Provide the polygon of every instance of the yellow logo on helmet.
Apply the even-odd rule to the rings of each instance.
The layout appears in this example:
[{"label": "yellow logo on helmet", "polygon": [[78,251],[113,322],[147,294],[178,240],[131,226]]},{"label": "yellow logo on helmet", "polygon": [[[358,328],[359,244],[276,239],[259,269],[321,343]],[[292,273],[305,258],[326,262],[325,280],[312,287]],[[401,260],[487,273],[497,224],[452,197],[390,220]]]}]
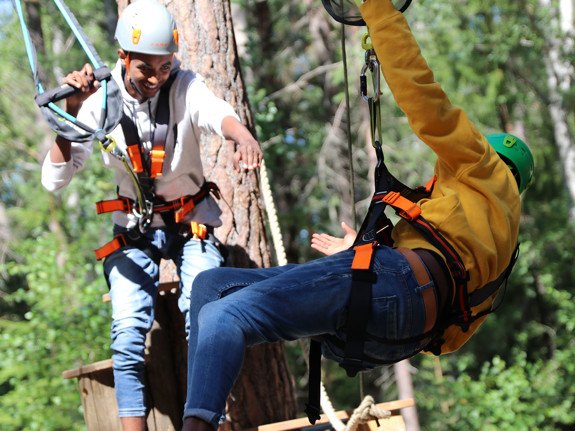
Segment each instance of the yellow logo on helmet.
[{"label": "yellow logo on helmet", "polygon": [[509,148],[513,147],[517,142],[517,140],[515,137],[508,135],[504,137],[503,145]]},{"label": "yellow logo on helmet", "polygon": [[132,43],[136,46],[139,42],[141,35],[141,30],[139,29],[133,29],[132,36]]}]

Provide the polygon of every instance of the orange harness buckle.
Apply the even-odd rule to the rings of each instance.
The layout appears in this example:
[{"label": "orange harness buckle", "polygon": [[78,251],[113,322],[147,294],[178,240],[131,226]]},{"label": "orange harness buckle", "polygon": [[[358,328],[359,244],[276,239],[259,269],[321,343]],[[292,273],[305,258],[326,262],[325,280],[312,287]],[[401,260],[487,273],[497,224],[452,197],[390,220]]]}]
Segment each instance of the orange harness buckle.
[{"label": "orange harness buckle", "polygon": [[153,149],[149,152],[149,156],[151,161],[150,178],[154,178],[162,176],[162,172],[165,155],[165,151],[162,149]]},{"label": "orange harness buckle", "polygon": [[132,211],[133,205],[130,199],[123,197],[119,196],[118,199],[100,201],[96,203],[97,210],[97,214],[99,214],[116,211],[122,211],[126,213],[130,213]]},{"label": "orange harness buckle", "polygon": [[132,166],[135,173],[142,173],[144,169],[143,168],[142,158],[139,147],[138,145],[127,145],[126,151],[132,163]]},{"label": "orange harness buckle", "polygon": [[372,257],[375,243],[369,243],[354,247],[355,253],[354,258],[352,264],[351,269],[358,270],[369,270],[371,266]]},{"label": "orange harness buckle", "polygon": [[113,240],[103,246],[95,251],[95,254],[98,261],[108,256],[117,250],[121,248],[126,246],[127,244],[126,240],[123,234],[117,234],[113,239]]},{"label": "orange harness buckle", "polygon": [[204,224],[200,224],[196,222],[191,222],[190,224],[191,232],[193,236],[192,238],[196,240],[205,240],[207,236],[207,232],[208,232],[207,228]]},{"label": "orange harness buckle", "polygon": [[192,210],[195,206],[194,199],[190,197],[181,197],[179,200],[180,209],[179,207],[174,213],[175,222],[178,223],[183,219],[186,214]]},{"label": "orange harness buckle", "polygon": [[412,221],[419,217],[421,213],[421,209],[417,205],[417,204],[404,197],[398,192],[390,192],[382,198],[383,202],[400,210],[399,215],[405,219]]}]

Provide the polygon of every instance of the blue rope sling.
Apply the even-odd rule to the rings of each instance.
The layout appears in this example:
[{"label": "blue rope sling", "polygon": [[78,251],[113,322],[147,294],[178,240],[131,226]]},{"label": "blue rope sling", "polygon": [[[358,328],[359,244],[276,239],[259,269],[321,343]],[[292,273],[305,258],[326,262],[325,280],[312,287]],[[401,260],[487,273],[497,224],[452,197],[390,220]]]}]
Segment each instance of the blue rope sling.
[{"label": "blue rope sling", "polygon": [[100,58],[78,22],[67,6],[60,0],[53,0],[94,67],[94,77],[102,84],[102,96],[101,113],[98,127],[95,129],[81,122],[75,117],[67,113],[55,103],[72,95],[79,90],[66,84],[51,90],[45,91],[38,77],[37,55],[27,27],[22,8],[21,0],[11,0],[18,15],[29,61],[35,83],[36,93],[35,100],[49,126],[60,136],[72,142],[86,142],[98,140],[103,150],[109,151],[113,145],[113,140],[109,135],[119,123],[122,115],[122,95],[119,87],[112,77],[110,69],[103,64]]}]

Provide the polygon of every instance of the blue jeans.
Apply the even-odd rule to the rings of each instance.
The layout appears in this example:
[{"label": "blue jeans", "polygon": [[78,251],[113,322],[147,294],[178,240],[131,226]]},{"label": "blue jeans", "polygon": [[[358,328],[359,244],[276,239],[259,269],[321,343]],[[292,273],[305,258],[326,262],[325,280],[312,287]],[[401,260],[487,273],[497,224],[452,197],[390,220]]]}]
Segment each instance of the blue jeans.
[{"label": "blue jeans", "polygon": [[[153,325],[155,304],[159,282],[159,264],[143,251],[132,246],[127,246],[111,254],[104,262],[104,271],[109,283],[113,310],[112,315],[113,321],[111,331],[115,388],[120,417],[140,417],[146,414],[144,378],[145,344],[146,335]],[[178,240],[178,236],[163,229],[149,229],[144,235],[149,242],[158,248],[164,258],[171,259],[175,262],[180,280],[178,304],[185,318],[187,335],[189,332],[189,308],[192,283],[200,271],[222,265],[223,258],[213,242],[209,240],[200,241],[191,239],[181,248],[172,248],[173,243]],[[125,229],[115,226],[114,233],[125,232]]]},{"label": "blue jeans", "polygon": [[[295,339],[326,334],[342,337],[342,327],[347,319],[347,305],[351,287],[351,264],[355,252],[349,250],[304,264],[261,269],[220,268],[203,272],[195,279],[191,297],[187,393],[184,417],[193,416],[204,420],[216,428],[230,390],[241,368],[245,347],[260,343]],[[422,290],[434,287],[433,283],[419,287],[415,276],[408,263],[400,253],[388,247],[382,247],[375,250],[373,269],[377,274],[377,282],[373,285],[371,311],[367,326],[367,333],[380,338],[402,339],[423,334],[426,316]],[[380,361],[393,362],[412,355],[421,349],[420,343],[384,344],[367,340],[363,353]],[[323,346],[325,356],[338,362],[342,361],[343,351],[327,341]],[[366,363],[366,369],[379,365]]]}]

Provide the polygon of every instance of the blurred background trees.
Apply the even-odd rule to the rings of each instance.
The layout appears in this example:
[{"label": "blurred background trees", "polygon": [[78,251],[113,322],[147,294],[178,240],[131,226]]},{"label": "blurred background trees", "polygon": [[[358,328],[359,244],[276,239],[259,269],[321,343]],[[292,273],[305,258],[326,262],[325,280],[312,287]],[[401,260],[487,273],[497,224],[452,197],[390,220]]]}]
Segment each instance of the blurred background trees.
[{"label": "blurred background trees", "polygon": [[[503,304],[459,352],[438,358],[420,355],[410,360],[421,430],[474,430],[558,430],[574,428],[575,353],[573,347],[575,284],[573,226],[573,92],[570,87],[573,63],[573,0],[469,1],[415,0],[406,14],[424,54],[452,101],[462,107],[483,132],[512,131],[525,139],[536,156],[536,181],[523,197],[520,259],[507,286]],[[62,370],[109,357],[109,307],[99,301],[107,288],[92,252],[109,234],[110,227],[94,214],[93,203],[114,193],[113,182],[96,155],[65,192],[50,196],[40,185],[40,164],[53,137],[34,106],[33,86],[20,31],[9,1],[0,0],[0,63],[0,182],[0,429],[83,430],[80,399],[74,382],[61,379]],[[319,256],[308,248],[311,232],[340,233],[340,220],[358,227],[372,191],[373,152],[367,138],[368,111],[359,94],[359,74],[365,58],[361,46],[362,28],[344,28],[347,59],[342,58],[342,27],[330,18],[319,1],[288,2],[239,0],[232,4],[234,29],[239,46],[241,65],[279,216],[289,262],[303,262]],[[400,179],[411,185],[423,184],[432,174],[433,154],[413,136],[385,86],[382,98],[383,145],[387,163]],[[28,1],[25,7],[38,16],[40,42],[39,59],[48,84],[56,86],[62,75],[86,62],[80,48],[71,39],[52,2]],[[108,66],[116,61],[112,35],[117,11],[115,1],[69,0],[68,4]],[[334,364],[324,363],[324,380],[336,409],[354,408],[360,401],[360,380],[347,378]],[[361,386],[380,402],[398,397],[392,370],[386,367],[365,374]],[[301,403],[305,401],[306,369],[298,344],[287,343],[288,354]],[[351,108],[347,119],[343,60],[347,63]],[[353,162],[356,216],[353,220],[350,171]],[[348,135],[353,146],[349,155]]]}]

